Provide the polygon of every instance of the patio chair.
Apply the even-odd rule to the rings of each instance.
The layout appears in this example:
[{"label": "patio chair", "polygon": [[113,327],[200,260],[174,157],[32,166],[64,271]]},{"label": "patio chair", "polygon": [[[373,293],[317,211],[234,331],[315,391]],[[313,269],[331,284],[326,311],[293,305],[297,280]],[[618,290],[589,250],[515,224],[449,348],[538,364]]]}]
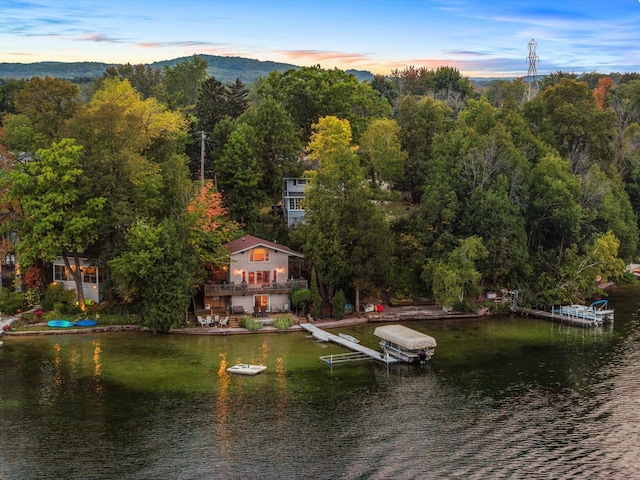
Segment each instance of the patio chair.
[{"label": "patio chair", "polygon": [[202,316],[198,315],[197,317],[197,321],[200,326],[206,326],[206,322],[204,318]]},{"label": "patio chair", "polygon": [[225,318],[221,319],[219,325],[220,327],[224,327],[228,326],[229,317],[228,314]]},{"label": "patio chair", "polygon": [[213,323],[211,315],[207,315],[205,318],[205,319],[207,326],[211,326]]}]

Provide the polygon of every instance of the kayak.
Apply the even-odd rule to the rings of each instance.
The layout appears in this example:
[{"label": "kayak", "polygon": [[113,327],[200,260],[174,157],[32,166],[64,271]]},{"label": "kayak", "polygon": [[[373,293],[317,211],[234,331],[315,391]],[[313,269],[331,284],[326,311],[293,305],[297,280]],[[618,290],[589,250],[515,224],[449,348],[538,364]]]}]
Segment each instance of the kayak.
[{"label": "kayak", "polygon": [[70,321],[66,320],[51,320],[46,324],[50,327],[59,328],[64,328],[73,327],[74,323]]},{"label": "kayak", "polygon": [[94,320],[87,319],[83,319],[75,322],[76,327],[77,326],[84,327],[88,327],[97,325],[97,322]]}]

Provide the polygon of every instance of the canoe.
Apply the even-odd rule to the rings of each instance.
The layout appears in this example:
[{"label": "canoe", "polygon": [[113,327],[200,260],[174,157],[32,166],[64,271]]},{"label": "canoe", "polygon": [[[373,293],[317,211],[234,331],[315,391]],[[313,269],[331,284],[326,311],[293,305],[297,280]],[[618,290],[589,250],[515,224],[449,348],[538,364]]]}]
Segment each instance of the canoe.
[{"label": "canoe", "polygon": [[359,340],[356,338],[350,335],[342,333],[339,333],[338,336],[353,343],[359,343]]},{"label": "canoe", "polygon": [[97,325],[97,321],[88,319],[83,319],[75,322],[75,325],[78,326],[85,327],[89,327]]},{"label": "canoe", "polygon": [[267,367],[262,365],[238,364],[231,367],[227,368],[227,372],[245,375],[255,375],[265,370]]},{"label": "canoe", "polygon": [[51,320],[46,324],[50,327],[59,328],[66,328],[73,327],[74,323],[70,321],[66,320]]}]

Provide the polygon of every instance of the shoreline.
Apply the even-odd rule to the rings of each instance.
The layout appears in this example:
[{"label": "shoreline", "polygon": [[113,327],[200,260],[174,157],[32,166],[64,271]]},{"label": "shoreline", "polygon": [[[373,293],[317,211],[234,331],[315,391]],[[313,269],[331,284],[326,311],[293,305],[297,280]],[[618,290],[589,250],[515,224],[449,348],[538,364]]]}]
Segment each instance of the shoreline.
[{"label": "shoreline", "polygon": [[[440,307],[430,306],[421,307],[417,306],[407,307],[389,307],[383,312],[372,312],[357,316],[346,317],[340,320],[332,319],[319,319],[310,323],[324,329],[329,329],[371,323],[446,319],[479,318],[487,315],[487,308],[475,313],[449,313],[442,311]],[[258,330],[253,331],[240,327],[186,327],[170,329],[168,334],[187,335],[215,335],[222,336],[248,334],[275,333],[282,333],[304,331],[300,323],[308,323],[307,318],[299,317],[297,323],[286,330],[279,330],[272,326],[264,326]],[[44,330],[16,331],[8,330],[3,332],[4,336],[12,337],[100,333],[124,331],[138,331],[151,332],[147,328],[136,325],[114,325],[74,328],[52,328],[42,324]],[[17,317],[5,317],[0,320],[0,325],[10,325]],[[10,318],[10,322],[4,319]]]}]

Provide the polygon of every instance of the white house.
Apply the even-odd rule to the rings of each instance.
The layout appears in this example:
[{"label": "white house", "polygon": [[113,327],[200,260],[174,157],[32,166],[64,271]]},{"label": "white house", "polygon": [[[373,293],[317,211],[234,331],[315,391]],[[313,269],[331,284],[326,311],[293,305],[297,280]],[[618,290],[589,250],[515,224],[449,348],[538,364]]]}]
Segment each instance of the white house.
[{"label": "white house", "polygon": [[[100,279],[98,267],[90,265],[86,258],[80,258],[80,269],[82,276],[82,286],[85,300],[89,299],[96,304],[101,301],[100,288]],[[65,266],[63,258],[59,257],[53,263],[53,278],[54,282],[60,283],[68,290],[76,290],[76,285],[71,274]],[[73,270],[75,267],[73,258],[69,258],[69,262]]]},{"label": "white house", "polygon": [[284,219],[289,227],[293,227],[300,222],[304,221],[304,214],[305,216],[304,205],[305,191],[307,184],[307,180],[303,178],[284,178],[283,200],[282,204],[283,208]]},{"label": "white house", "polygon": [[309,288],[305,279],[294,279],[289,269],[289,258],[303,258],[302,254],[294,251],[285,246],[249,235],[245,235],[226,244],[230,257],[229,264],[222,268],[218,283],[205,283],[204,294],[205,310],[222,313],[229,312],[238,314],[249,313],[284,312],[289,310],[289,294],[293,288]]}]

